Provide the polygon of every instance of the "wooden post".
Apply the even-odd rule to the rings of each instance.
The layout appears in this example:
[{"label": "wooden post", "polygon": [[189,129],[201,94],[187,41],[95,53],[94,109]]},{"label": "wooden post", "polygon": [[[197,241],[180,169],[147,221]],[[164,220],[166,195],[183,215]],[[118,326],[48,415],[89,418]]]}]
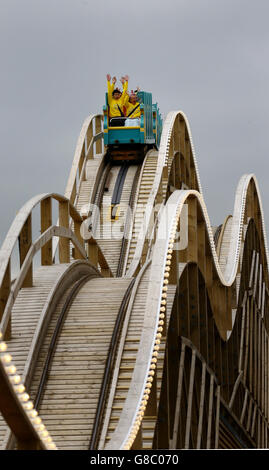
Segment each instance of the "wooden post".
[{"label": "wooden post", "polygon": [[[76,236],[76,237],[81,244],[83,246],[84,246],[84,242],[82,238],[80,230],[81,226],[81,223],[78,221],[74,221],[74,232]],[[75,247],[74,254],[74,259],[84,259],[83,255],[81,254],[79,250]]]},{"label": "wooden post", "polygon": [[[59,242],[59,262],[62,263],[69,263],[70,261],[70,243],[69,239],[60,237]],[[59,204],[59,226],[62,227],[69,228],[69,202],[67,201],[60,201]]]},{"label": "wooden post", "polygon": [[[101,133],[102,130],[101,125],[101,118],[99,115],[95,120],[95,134],[97,134]],[[102,140],[100,139],[96,141],[96,154],[98,154],[102,153]]]},{"label": "wooden post", "polygon": [[175,410],[174,423],[174,427],[172,437],[172,439],[170,443],[170,448],[175,449],[177,448],[178,436],[179,432],[180,416],[181,404],[182,392],[183,378],[184,374],[185,354],[185,345],[183,342],[181,345],[181,349],[179,365],[178,381],[177,386],[177,393]]},{"label": "wooden post", "polygon": [[208,361],[208,323],[207,300],[207,294],[204,279],[198,272],[199,294],[199,311],[200,321],[199,325],[200,333],[200,352],[205,360]]},{"label": "wooden post", "polygon": [[185,449],[189,449],[189,443],[192,418],[191,420],[192,411],[193,391],[194,382],[195,368],[196,353],[194,349],[192,352],[191,366],[190,373],[189,387],[188,394],[188,400],[187,417],[186,421],[185,442]]},{"label": "wooden post", "polygon": [[190,338],[193,344],[200,350],[200,317],[199,304],[198,281],[198,269],[196,264],[188,264],[188,276],[189,284],[188,282],[189,302],[189,312],[190,334]]},{"label": "wooden post", "polygon": [[[0,322],[1,320],[4,312],[8,299],[10,293],[11,281],[11,276],[10,261],[9,261],[6,269],[2,284],[0,290]],[[4,340],[9,340],[11,337],[11,320],[10,320],[6,331],[4,335]]]},{"label": "wooden post", "polygon": [[220,386],[217,386],[216,393],[216,416],[215,421],[216,419],[215,426],[215,449],[218,449],[219,445],[219,426],[220,408]]},{"label": "wooden post", "polygon": [[[78,166],[78,171],[79,179],[82,179],[80,180],[85,181],[85,168],[84,164],[85,158],[85,144],[84,142],[81,153]],[[84,174],[82,176],[82,172],[83,170]]]},{"label": "wooden post", "polygon": [[98,267],[98,246],[95,242],[93,243],[90,238],[90,240],[88,242],[88,256],[90,263],[91,263],[96,267]]},{"label": "wooden post", "polygon": [[[49,198],[42,200],[41,203],[40,207],[41,213],[41,233],[45,232],[52,224],[52,202],[50,196]],[[41,249],[41,264],[44,265],[52,265],[53,261],[52,260],[52,239],[50,239]]]},{"label": "wooden post", "polygon": [[212,374],[210,377],[210,381],[209,400],[208,411],[207,430],[207,443],[206,448],[209,449],[212,447],[211,444],[211,433],[212,425],[213,405],[213,399],[214,381],[214,377]]},{"label": "wooden post", "polygon": [[[32,244],[32,219],[31,214],[30,214],[27,219],[23,226],[19,236],[19,249],[20,263],[20,267],[21,267],[23,263]],[[32,287],[33,283],[33,271],[32,262],[23,282],[22,287]]]},{"label": "wooden post", "polygon": [[93,146],[92,142],[93,136],[93,121],[91,121],[91,122],[86,135],[87,149],[86,157],[90,159],[91,159],[94,157],[93,152]]},{"label": "wooden post", "polygon": [[169,367],[167,354],[164,363],[164,371],[162,379],[162,388],[161,392],[158,418],[158,448],[166,449],[169,448],[169,432],[170,428],[169,399],[169,382],[168,371]]},{"label": "wooden post", "polygon": [[[185,164],[187,168],[186,162],[185,147],[185,123],[183,119],[180,119],[179,124],[179,139],[180,151],[183,156],[185,160]],[[188,184],[188,183],[185,179],[185,183]]]},{"label": "wooden post", "polygon": [[188,262],[192,261],[196,263],[198,262],[198,256],[197,223],[197,202],[196,198],[190,198],[188,201]]},{"label": "wooden post", "polygon": [[206,363],[204,362],[203,361],[202,366],[201,384],[200,391],[199,414],[197,437],[196,449],[200,449],[201,447],[202,427],[203,422],[204,404],[205,393],[206,373]]}]

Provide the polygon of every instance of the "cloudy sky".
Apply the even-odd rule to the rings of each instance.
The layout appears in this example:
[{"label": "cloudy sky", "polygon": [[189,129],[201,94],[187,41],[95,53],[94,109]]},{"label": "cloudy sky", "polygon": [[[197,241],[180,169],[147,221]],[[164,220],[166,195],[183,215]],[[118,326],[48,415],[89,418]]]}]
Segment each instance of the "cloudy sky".
[{"label": "cloudy sky", "polygon": [[138,0],[131,2],[124,0],[105,1],[79,0],[0,0],[0,51],[1,63],[0,86],[1,99],[0,114],[0,149],[1,161],[0,184],[0,244],[18,210],[31,196],[45,192],[64,192],[81,126],[88,114],[102,111],[106,84],[105,77],[107,72],[117,76],[129,73],[131,88],[138,86],[147,91],[151,91],[164,117],[171,110],[184,110],[190,123],[204,196],[212,225],[220,224],[228,213],[232,213],[236,188],[242,173],[256,173],[262,196],[267,232],[269,231],[268,179],[269,159],[269,30],[268,26],[269,0]]}]

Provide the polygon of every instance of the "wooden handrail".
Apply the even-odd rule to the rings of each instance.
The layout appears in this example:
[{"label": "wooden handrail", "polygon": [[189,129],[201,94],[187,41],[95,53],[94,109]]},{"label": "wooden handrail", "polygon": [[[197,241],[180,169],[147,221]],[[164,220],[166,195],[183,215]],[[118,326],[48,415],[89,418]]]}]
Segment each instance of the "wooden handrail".
[{"label": "wooden handrail", "polygon": [[[44,193],[36,196],[32,198],[20,209],[15,218],[9,230],[0,250],[0,286],[2,285],[5,274],[10,258],[12,251],[22,231],[24,226],[27,222],[27,220],[30,215],[35,207],[43,201],[50,198],[57,200],[59,202],[70,202],[66,197],[56,193]],[[69,207],[70,215],[74,221],[81,222],[82,220],[81,216],[73,205],[74,204],[69,203]]]},{"label": "wooden handrail", "polygon": [[[18,213],[13,222],[1,248],[0,253],[0,318],[2,331],[6,339],[11,336],[11,311],[19,291],[21,287],[31,287],[33,282],[32,262],[35,254],[41,249],[41,263],[45,265],[53,264],[52,253],[52,237],[58,237],[60,241],[59,248],[59,256],[60,262],[70,262],[70,241],[75,247],[74,259],[87,259],[87,256],[80,233],[80,226],[83,219],[74,207],[66,197],[56,193],[48,193],[36,196],[26,203]],[[14,247],[19,241],[20,271],[15,282],[11,285],[11,258]],[[40,204],[40,221],[41,235],[37,240],[33,242],[32,237],[32,211]],[[52,225],[52,201],[53,199],[59,202],[58,207],[60,226],[56,226]],[[69,221],[70,217],[74,224],[74,232],[69,227]]]},{"label": "wooden handrail", "polygon": [[[97,150],[101,150],[99,143],[103,136],[103,132],[101,132],[101,127],[102,115],[98,114],[95,115],[91,115],[87,118],[85,120],[82,127],[77,143],[73,160],[72,165],[67,184],[65,191],[65,196],[74,204],[78,194],[81,183],[85,178],[85,173],[86,163],[88,159],[93,158],[93,144],[98,141],[98,146]],[[79,180],[77,183],[77,175],[79,172]],[[94,124],[95,126],[95,130],[96,134],[94,134]]]},{"label": "wooden handrail", "polygon": [[87,254],[83,247],[70,229],[64,228],[65,227],[52,226],[42,235],[38,239],[31,247],[28,252],[26,257],[21,267],[19,275],[16,279],[11,288],[5,309],[3,315],[1,323],[1,331],[5,336],[10,320],[12,308],[14,304],[19,291],[23,284],[26,275],[32,262],[33,258],[38,251],[54,236],[68,240],[71,240],[81,255],[81,258],[87,259]]}]

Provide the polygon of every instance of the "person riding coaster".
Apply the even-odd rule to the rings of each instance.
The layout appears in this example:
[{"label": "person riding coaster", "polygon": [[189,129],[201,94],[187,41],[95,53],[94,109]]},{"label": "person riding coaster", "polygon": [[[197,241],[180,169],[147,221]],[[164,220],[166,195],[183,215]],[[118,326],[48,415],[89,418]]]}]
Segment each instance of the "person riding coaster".
[{"label": "person riding coaster", "polygon": [[108,73],[107,76],[108,97],[109,113],[109,126],[124,126],[125,119],[124,110],[124,104],[126,97],[128,98],[127,92],[128,86],[128,81],[129,77],[127,75],[121,78],[120,80],[123,86],[123,93],[117,88],[114,89],[114,86],[117,80],[116,77],[113,77],[112,84],[110,83],[111,77]]},{"label": "person riding coaster", "polygon": [[138,100],[137,94],[132,89],[131,92],[129,96],[129,100],[125,103],[126,107],[126,115],[125,126],[128,127],[140,127],[140,119],[141,113],[140,104]]}]

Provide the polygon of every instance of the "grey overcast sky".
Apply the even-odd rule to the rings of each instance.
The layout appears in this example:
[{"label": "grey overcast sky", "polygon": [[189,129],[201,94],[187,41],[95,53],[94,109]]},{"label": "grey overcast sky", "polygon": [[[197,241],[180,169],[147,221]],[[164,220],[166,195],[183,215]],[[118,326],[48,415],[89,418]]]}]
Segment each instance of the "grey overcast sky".
[{"label": "grey overcast sky", "polygon": [[0,51],[1,63],[0,86],[1,97],[0,118],[0,154],[1,158],[0,191],[1,243],[18,209],[32,196],[45,192],[64,192],[81,126],[88,114],[102,111],[106,84],[105,77],[107,72],[117,76],[128,73],[130,77],[130,88],[138,86],[147,91],[151,91],[164,117],[171,110],[184,110],[190,123],[204,196],[212,225],[220,224],[228,213],[232,213],[236,188],[242,173],[256,173],[261,191],[267,230],[269,225],[268,187],[269,113],[269,62],[268,58],[269,36],[269,0],[134,0],[93,1],[89,0],[0,0]]}]

